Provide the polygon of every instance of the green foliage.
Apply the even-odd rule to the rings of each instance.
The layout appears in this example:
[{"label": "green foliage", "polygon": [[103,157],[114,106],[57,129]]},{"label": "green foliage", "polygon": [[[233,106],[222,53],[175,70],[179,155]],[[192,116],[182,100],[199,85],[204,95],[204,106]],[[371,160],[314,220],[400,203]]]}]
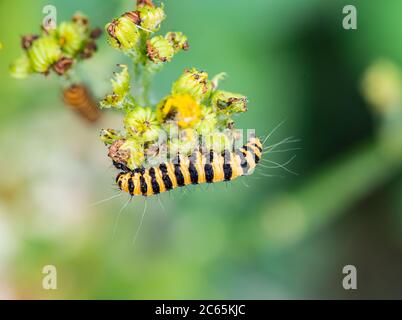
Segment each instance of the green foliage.
[{"label": "green foliage", "polygon": [[122,69],[122,71],[118,73],[115,73],[115,77],[111,81],[112,85],[113,93],[108,95],[99,103],[102,108],[112,108],[129,110],[133,105],[133,99],[129,92],[130,90],[130,76],[126,65],[119,65]]}]

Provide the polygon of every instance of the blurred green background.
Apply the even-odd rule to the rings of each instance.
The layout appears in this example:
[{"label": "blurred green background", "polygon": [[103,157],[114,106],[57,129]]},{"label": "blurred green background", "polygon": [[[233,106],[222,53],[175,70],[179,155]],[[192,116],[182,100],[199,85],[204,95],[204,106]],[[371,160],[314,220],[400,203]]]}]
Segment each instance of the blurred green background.
[{"label": "blurred green background", "polygon": [[[147,200],[148,209],[135,246],[132,242],[144,209],[144,199],[133,198],[118,221],[115,236],[113,232],[119,211],[128,200],[127,194],[97,205],[92,204],[117,194],[114,179],[117,172],[110,164],[105,146],[98,139],[99,129],[121,127],[121,114],[105,112],[103,119],[94,125],[88,125],[61,103],[58,78],[35,76],[23,81],[8,76],[8,64],[21,54],[20,35],[38,32],[44,4],[53,4],[58,8],[58,21],[69,19],[74,12],[81,11],[89,16],[93,26],[103,26],[114,17],[133,8],[134,1],[67,0],[51,1],[0,0],[0,124],[0,299],[132,299],[163,298],[180,299],[374,298],[400,298],[402,291],[402,115],[402,105],[399,100],[390,107],[373,103],[369,95],[386,82],[380,68],[372,86],[364,92],[361,83],[367,68],[380,58],[385,60],[397,74],[402,66],[402,2],[398,0],[379,1],[263,0],[236,1],[230,0],[166,0],[167,17],[162,31],[181,30],[190,38],[191,50],[177,56],[156,78],[153,89],[154,99],[163,97],[184,68],[193,66],[206,70],[211,76],[225,70],[229,76],[221,88],[243,93],[249,97],[249,111],[237,119],[238,128],[255,128],[258,135],[267,135],[281,120],[286,121],[267,143],[275,143],[289,136],[300,138],[300,150],[266,155],[268,159],[283,163],[296,153],[298,157],[288,166],[300,174],[296,176],[279,169],[263,169],[264,173],[282,176],[269,178],[257,173],[229,184],[190,187]],[[117,63],[127,62],[126,58],[108,46],[103,37],[97,55],[80,66],[81,74],[99,98],[108,91],[110,75]],[[49,264],[58,267],[58,290],[42,290],[42,267]],[[349,264],[356,265],[358,290],[344,290],[342,286],[342,267]],[[342,8],[352,3],[357,7],[358,30],[344,30]],[[400,87],[393,94],[400,97]]]}]

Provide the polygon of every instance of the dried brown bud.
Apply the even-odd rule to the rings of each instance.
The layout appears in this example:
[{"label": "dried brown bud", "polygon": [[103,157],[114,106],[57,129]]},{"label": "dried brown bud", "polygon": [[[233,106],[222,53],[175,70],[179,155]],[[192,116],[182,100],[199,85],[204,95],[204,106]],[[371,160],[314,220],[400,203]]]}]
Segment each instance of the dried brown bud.
[{"label": "dried brown bud", "polygon": [[87,59],[91,57],[97,50],[97,46],[95,42],[96,41],[89,41],[86,45],[82,52],[81,51],[80,57],[83,59]]},{"label": "dried brown bud", "polygon": [[78,23],[84,25],[89,25],[89,19],[81,14],[79,13],[75,14],[72,18],[72,21],[76,23]]},{"label": "dried brown bud", "polygon": [[146,45],[147,47],[147,55],[150,59],[151,61],[158,62],[166,62],[167,60],[167,58],[162,56],[163,57],[159,57],[159,55],[158,51],[154,48],[150,42],[151,41],[147,41]]},{"label": "dried brown bud", "polygon": [[102,30],[101,28],[97,28],[93,30],[92,30],[90,34],[90,38],[92,39],[96,39],[100,37],[101,36],[103,31]]},{"label": "dried brown bud", "polygon": [[122,145],[126,142],[126,141],[122,139],[120,140],[116,140],[109,148],[108,156],[114,161],[114,162],[126,165],[128,160],[130,157],[130,151],[126,149],[125,150],[121,150]]},{"label": "dried brown bud", "polygon": [[227,123],[227,128],[231,130],[233,130],[235,128],[235,124],[233,120],[229,120]]},{"label": "dried brown bud", "polygon": [[173,57],[175,52],[173,46],[168,40],[161,36],[156,36],[148,40],[146,44],[147,48],[147,55],[152,62],[158,63],[170,61]]},{"label": "dried brown bud", "polygon": [[170,32],[166,34],[165,38],[170,42],[171,42],[174,48],[176,53],[180,51],[181,50],[188,50],[190,46],[189,45],[187,38],[182,32]]},{"label": "dried brown bud", "polygon": [[74,61],[73,59],[65,57],[61,57],[53,66],[53,70],[59,75],[64,75],[71,67]]},{"label": "dried brown bud", "polygon": [[39,38],[39,36],[30,34],[31,35],[28,35],[22,36],[21,44],[22,48],[26,50],[31,47],[31,46],[33,42],[34,41]]},{"label": "dried brown bud", "polygon": [[137,0],[137,7],[147,6],[154,7],[154,5],[152,1],[153,0]]},{"label": "dried brown bud", "polygon": [[113,20],[107,27],[107,31],[108,33],[111,37],[116,39],[116,36],[115,29],[118,24],[118,20],[117,19],[113,19]]},{"label": "dried brown bud", "polygon": [[123,16],[127,18],[133,22],[134,24],[139,25],[141,21],[138,11],[129,11],[131,12],[127,12],[122,15]]}]

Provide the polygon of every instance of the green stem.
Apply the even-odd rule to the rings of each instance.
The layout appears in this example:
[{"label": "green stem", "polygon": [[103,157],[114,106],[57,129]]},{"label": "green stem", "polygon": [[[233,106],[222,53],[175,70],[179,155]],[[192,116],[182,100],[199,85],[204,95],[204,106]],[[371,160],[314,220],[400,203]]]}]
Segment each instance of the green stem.
[{"label": "green stem", "polygon": [[[144,107],[150,105],[150,89],[151,85],[152,71],[147,64],[147,55],[143,54],[133,56],[133,60],[135,81],[135,85],[137,89],[136,92],[136,99],[140,105]],[[148,37],[146,36],[142,36],[140,46],[139,52],[146,52],[146,45]]]},{"label": "green stem", "polygon": [[135,85],[137,89],[136,92],[135,97],[139,104],[144,107],[150,105],[150,99],[149,94],[150,96],[151,75],[147,67],[145,66],[143,61],[134,60],[134,71]]},{"label": "green stem", "polygon": [[143,101],[146,106],[149,106],[151,102],[150,101],[150,95],[151,79],[151,75],[149,71],[146,66],[143,66],[142,75],[142,97]]}]

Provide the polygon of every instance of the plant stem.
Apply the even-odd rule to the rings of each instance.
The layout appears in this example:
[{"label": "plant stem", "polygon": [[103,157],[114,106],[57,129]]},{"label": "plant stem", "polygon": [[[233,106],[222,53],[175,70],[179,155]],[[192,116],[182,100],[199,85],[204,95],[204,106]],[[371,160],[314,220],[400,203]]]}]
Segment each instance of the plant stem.
[{"label": "plant stem", "polygon": [[135,60],[133,64],[134,64],[134,68],[135,84],[137,88],[136,93],[136,99],[140,105],[144,107],[150,105],[150,96],[151,74],[144,62],[142,61]]}]

